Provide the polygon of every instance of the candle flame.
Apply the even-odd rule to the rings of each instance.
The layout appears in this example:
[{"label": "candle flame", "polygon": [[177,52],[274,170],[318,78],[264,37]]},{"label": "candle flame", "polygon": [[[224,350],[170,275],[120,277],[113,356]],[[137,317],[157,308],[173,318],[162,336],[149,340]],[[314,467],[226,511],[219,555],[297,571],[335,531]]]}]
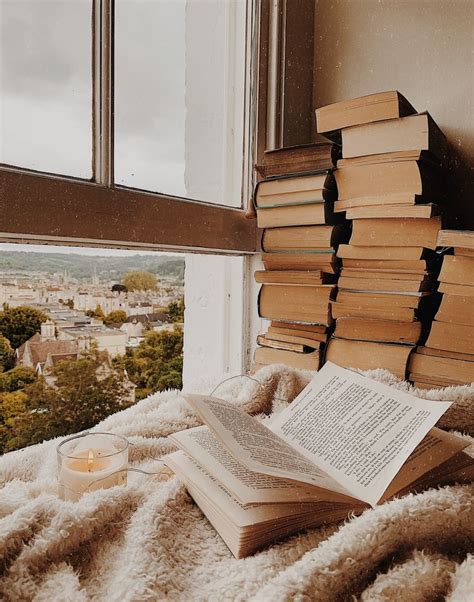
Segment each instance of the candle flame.
[{"label": "candle flame", "polygon": [[94,462],[94,453],[92,449],[89,449],[88,454],[87,464],[88,468],[88,472],[92,472],[92,470]]}]

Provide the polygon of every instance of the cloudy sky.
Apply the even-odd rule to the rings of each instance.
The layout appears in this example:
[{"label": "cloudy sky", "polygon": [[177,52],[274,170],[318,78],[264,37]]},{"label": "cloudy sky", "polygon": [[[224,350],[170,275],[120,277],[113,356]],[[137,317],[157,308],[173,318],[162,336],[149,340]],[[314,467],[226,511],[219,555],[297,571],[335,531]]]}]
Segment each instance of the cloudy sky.
[{"label": "cloudy sky", "polygon": [[[0,0],[1,41],[0,52],[1,126],[0,161],[41,170],[87,178],[91,178],[91,6],[92,0]],[[116,178],[119,183],[184,196],[185,51],[184,53],[185,0],[116,0]]]}]

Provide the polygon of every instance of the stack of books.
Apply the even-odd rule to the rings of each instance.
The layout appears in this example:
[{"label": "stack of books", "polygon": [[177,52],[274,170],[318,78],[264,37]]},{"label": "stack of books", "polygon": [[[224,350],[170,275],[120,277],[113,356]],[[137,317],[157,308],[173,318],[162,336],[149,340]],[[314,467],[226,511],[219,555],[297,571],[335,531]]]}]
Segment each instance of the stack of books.
[{"label": "stack of books", "polygon": [[276,150],[265,153],[262,165],[256,167],[263,179],[257,184],[254,197],[257,214],[258,227],[263,230],[261,243],[265,270],[255,272],[255,279],[261,286],[258,303],[260,316],[272,321],[267,331],[256,339],[259,346],[255,352],[253,370],[267,364],[280,363],[302,369],[317,370],[320,365],[322,348],[328,337],[328,328],[332,323],[330,300],[334,294],[338,270],[338,262],[335,252],[339,243],[348,241],[350,234],[343,215],[333,213],[333,206],[338,194],[332,170],[339,155],[339,147],[331,143],[322,143]]},{"label": "stack of books", "polygon": [[439,291],[443,294],[440,306],[433,323],[425,346],[419,347],[410,359],[410,378],[419,388],[433,388],[474,382],[474,231],[441,230],[438,237],[438,245],[444,247],[453,247],[454,254],[444,256],[442,268],[439,277]]},{"label": "stack of books", "polygon": [[363,369],[384,368],[405,379],[409,355],[426,332],[426,326],[436,311],[436,290],[440,259],[436,251],[438,233],[442,226],[437,203],[443,200],[442,165],[447,155],[447,145],[443,134],[428,113],[417,114],[408,101],[397,91],[375,94],[323,107],[316,111],[317,132],[342,141],[342,159],[338,161],[335,176],[338,191],[335,212],[346,212],[346,217],[352,220],[352,235],[349,244],[340,245],[337,255],[342,261],[337,297],[331,308],[336,321],[334,336],[328,344],[326,358],[342,366]]}]

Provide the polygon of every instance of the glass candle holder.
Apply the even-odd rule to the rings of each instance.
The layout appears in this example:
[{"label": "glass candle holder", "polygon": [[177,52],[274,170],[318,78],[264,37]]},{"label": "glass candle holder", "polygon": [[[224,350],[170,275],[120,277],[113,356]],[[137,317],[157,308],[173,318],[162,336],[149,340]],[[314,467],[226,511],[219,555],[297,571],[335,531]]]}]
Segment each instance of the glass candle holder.
[{"label": "glass candle holder", "polygon": [[64,440],[57,448],[59,495],[63,500],[77,501],[86,493],[99,489],[126,484],[127,478],[129,442],[126,438],[108,433],[83,433]]}]

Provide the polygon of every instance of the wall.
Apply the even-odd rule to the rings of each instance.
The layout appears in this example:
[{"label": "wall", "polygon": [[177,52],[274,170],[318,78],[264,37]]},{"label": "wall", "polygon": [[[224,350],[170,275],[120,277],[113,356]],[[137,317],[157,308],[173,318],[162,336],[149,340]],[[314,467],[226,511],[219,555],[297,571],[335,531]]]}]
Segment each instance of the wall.
[{"label": "wall", "polygon": [[474,0],[316,0],[315,25],[315,61],[314,104],[320,106],[344,99],[386,90],[397,89],[409,99],[418,111],[428,110],[456,149],[457,161],[452,173],[454,190],[450,200],[454,210],[459,214],[458,227],[474,227]]}]

